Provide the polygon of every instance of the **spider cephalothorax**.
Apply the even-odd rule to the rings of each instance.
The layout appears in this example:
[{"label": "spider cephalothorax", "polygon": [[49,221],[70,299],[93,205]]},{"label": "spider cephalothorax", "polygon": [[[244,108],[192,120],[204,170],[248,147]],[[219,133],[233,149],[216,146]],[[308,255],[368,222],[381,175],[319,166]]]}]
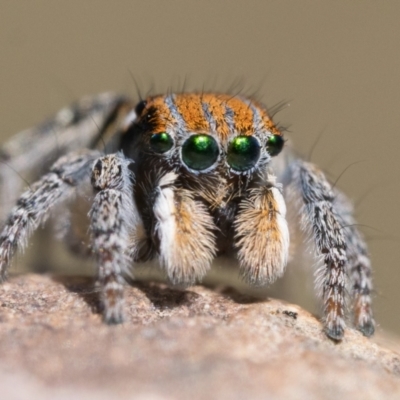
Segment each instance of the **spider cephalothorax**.
[{"label": "spider cephalothorax", "polygon": [[[210,267],[214,258],[223,253],[236,258],[243,278],[252,285],[269,284],[284,273],[289,253],[289,231],[286,219],[286,203],[296,209],[302,229],[313,241],[315,254],[322,262],[317,276],[323,300],[326,333],[334,339],[341,339],[344,333],[346,284],[350,287],[355,322],[358,329],[369,337],[374,331],[370,294],[371,290],[371,270],[365,243],[355,227],[349,204],[345,197],[330,185],[321,171],[314,165],[296,158],[289,152],[279,156],[284,144],[283,136],[262,105],[248,98],[211,93],[185,93],[155,96],[142,101],[134,108],[126,98],[106,94],[83,100],[72,108],[63,110],[49,122],[35,129],[25,131],[5,145],[1,153],[9,166],[19,173],[30,171],[37,176],[39,167],[49,169],[47,173],[23,193],[10,213],[0,238],[0,272],[5,276],[8,263],[16,248],[22,245],[30,231],[46,219],[51,208],[73,196],[77,188],[88,185],[90,176],[95,195],[90,215],[93,252],[97,260],[105,322],[118,323],[123,320],[123,276],[138,262],[156,258],[172,283],[192,284],[203,277]],[[8,200],[16,198],[19,190],[15,179],[9,179],[5,167],[0,172],[3,182],[3,214]],[[30,145],[36,142],[41,156],[30,159]],[[51,167],[47,164],[58,153],[65,154]],[[58,135],[52,146],[49,138],[55,129]],[[105,143],[103,152],[94,149]],[[46,143],[42,151],[38,139]]]},{"label": "spider cephalothorax", "polygon": [[[197,214],[193,209],[189,220],[185,223],[183,240],[188,241],[189,237],[193,238],[193,248],[178,244],[181,252],[191,249],[195,258],[211,260],[216,253],[234,252],[238,240],[246,241],[241,233],[245,227],[234,222],[250,191],[258,187],[264,179],[266,168],[272,156],[277,155],[283,147],[283,137],[263,108],[250,100],[231,96],[202,93],[198,94],[179,94],[172,96],[159,96],[147,99],[136,108],[137,116],[127,128],[122,138],[122,149],[127,156],[136,161],[132,166],[136,181],[135,199],[141,215],[145,217],[148,235],[156,239],[145,243],[159,246],[158,235],[162,225],[154,216],[154,208],[160,186],[167,173],[175,174],[173,185],[176,189],[171,200],[179,204],[192,204],[195,209],[203,210]],[[243,275],[254,283],[264,284],[273,281],[284,267],[286,256],[277,261],[275,272],[262,272],[271,263],[267,259],[277,255],[272,251],[264,254],[269,255],[255,265],[245,267],[245,247],[240,245],[243,262]],[[192,283],[203,275],[210,266],[194,268],[191,274],[184,273],[178,278],[179,283]],[[288,239],[287,229],[283,226],[283,231],[279,232],[282,249],[278,254],[286,254]],[[213,217],[199,233],[196,229],[204,217],[203,213]],[[201,238],[213,245],[208,248],[197,247],[195,243]],[[271,213],[269,226],[264,229],[273,231],[274,218]],[[175,275],[170,275],[171,280],[176,281]],[[249,273],[246,269],[253,269],[254,273]],[[251,221],[242,221],[244,225]]]}]

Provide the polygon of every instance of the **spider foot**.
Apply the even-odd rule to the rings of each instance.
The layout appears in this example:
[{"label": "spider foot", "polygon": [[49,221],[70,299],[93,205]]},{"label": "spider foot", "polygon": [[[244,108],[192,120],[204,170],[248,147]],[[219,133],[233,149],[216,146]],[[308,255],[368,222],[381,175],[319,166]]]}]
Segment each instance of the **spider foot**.
[{"label": "spider foot", "polygon": [[358,325],[357,326],[357,330],[359,330],[363,335],[367,337],[371,337],[374,334],[375,330],[375,323],[373,319],[371,318],[369,318]]},{"label": "spider foot", "polygon": [[123,301],[122,302],[121,300],[112,305],[107,304],[107,302],[104,303],[103,315],[103,319],[106,324],[111,325],[116,325],[120,324],[124,322]]},{"label": "spider foot", "polygon": [[119,311],[115,312],[110,312],[106,315],[104,315],[103,319],[106,324],[109,325],[118,325],[123,323],[124,321],[123,313]]},{"label": "spider foot", "polygon": [[329,338],[330,338],[335,341],[340,341],[343,339],[344,333],[344,327],[343,325],[339,323],[334,323],[336,324],[331,324],[330,326],[325,328],[325,332]]}]

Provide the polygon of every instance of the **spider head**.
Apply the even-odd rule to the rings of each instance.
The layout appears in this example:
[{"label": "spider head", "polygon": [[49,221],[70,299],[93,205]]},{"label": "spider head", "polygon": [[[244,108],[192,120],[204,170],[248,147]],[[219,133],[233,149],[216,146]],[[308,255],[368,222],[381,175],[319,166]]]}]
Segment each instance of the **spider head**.
[{"label": "spider head", "polygon": [[147,169],[159,166],[165,171],[174,171],[190,180],[205,181],[217,175],[231,180],[241,176],[251,176],[261,170],[282,150],[284,141],[281,133],[261,105],[248,98],[211,93],[183,93],[185,94],[163,95],[151,97],[139,103],[135,110],[135,116],[124,137],[123,148],[125,153]]}]

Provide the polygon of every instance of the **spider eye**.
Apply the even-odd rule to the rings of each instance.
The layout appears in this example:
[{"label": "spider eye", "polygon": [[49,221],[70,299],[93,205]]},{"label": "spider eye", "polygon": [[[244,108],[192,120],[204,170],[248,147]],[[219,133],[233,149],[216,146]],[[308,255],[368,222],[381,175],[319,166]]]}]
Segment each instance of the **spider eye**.
[{"label": "spider eye", "polygon": [[150,146],[153,151],[157,153],[164,153],[168,151],[172,148],[173,144],[173,140],[169,134],[165,132],[160,132],[162,133],[153,134],[150,139]]},{"label": "spider eye", "polygon": [[268,138],[267,143],[267,149],[268,153],[272,156],[276,156],[280,153],[282,149],[284,144],[284,140],[282,136],[280,135],[272,135]]},{"label": "spider eye", "polygon": [[146,100],[142,100],[136,105],[135,110],[136,115],[139,116],[141,115],[147,104],[147,102]]},{"label": "spider eye", "polygon": [[189,137],[184,143],[182,147],[182,159],[185,164],[191,169],[200,171],[208,168],[214,164],[218,160],[219,150],[218,145],[216,141],[212,136],[204,134],[197,134]]},{"label": "spider eye", "polygon": [[258,141],[255,137],[251,136],[237,136],[229,143],[227,157],[227,161],[231,168],[238,171],[244,171],[250,169],[255,166],[260,156],[260,146]]}]

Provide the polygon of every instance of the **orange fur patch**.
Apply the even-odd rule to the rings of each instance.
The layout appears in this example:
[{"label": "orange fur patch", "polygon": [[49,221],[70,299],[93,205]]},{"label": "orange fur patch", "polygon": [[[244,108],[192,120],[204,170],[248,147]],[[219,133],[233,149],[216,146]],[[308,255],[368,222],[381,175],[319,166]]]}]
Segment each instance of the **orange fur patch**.
[{"label": "orange fur patch", "polygon": [[201,101],[201,97],[195,94],[188,94],[184,95],[177,95],[175,99],[175,103],[179,112],[182,116],[186,124],[187,130],[195,132],[208,132],[210,128],[208,123],[204,116]]},{"label": "orange fur patch", "polygon": [[[216,132],[222,141],[227,140],[229,134],[233,133],[226,119],[226,107],[229,107],[233,112],[233,121],[234,129],[238,134],[245,135],[254,135],[253,114],[252,107],[256,107],[259,113],[266,130],[273,132],[274,134],[281,135],[281,133],[276,127],[264,108],[258,103],[250,99],[244,101],[242,98],[225,94],[205,93],[183,93],[181,94],[175,94],[175,103],[178,111],[185,122],[187,130],[195,132],[205,133],[210,131],[210,127],[202,108],[202,103],[206,104],[216,124]],[[165,102],[166,95],[149,98],[146,108],[155,107],[158,112],[153,118],[152,122],[155,126],[155,132],[161,132],[166,131],[168,126],[177,124]]]}]

